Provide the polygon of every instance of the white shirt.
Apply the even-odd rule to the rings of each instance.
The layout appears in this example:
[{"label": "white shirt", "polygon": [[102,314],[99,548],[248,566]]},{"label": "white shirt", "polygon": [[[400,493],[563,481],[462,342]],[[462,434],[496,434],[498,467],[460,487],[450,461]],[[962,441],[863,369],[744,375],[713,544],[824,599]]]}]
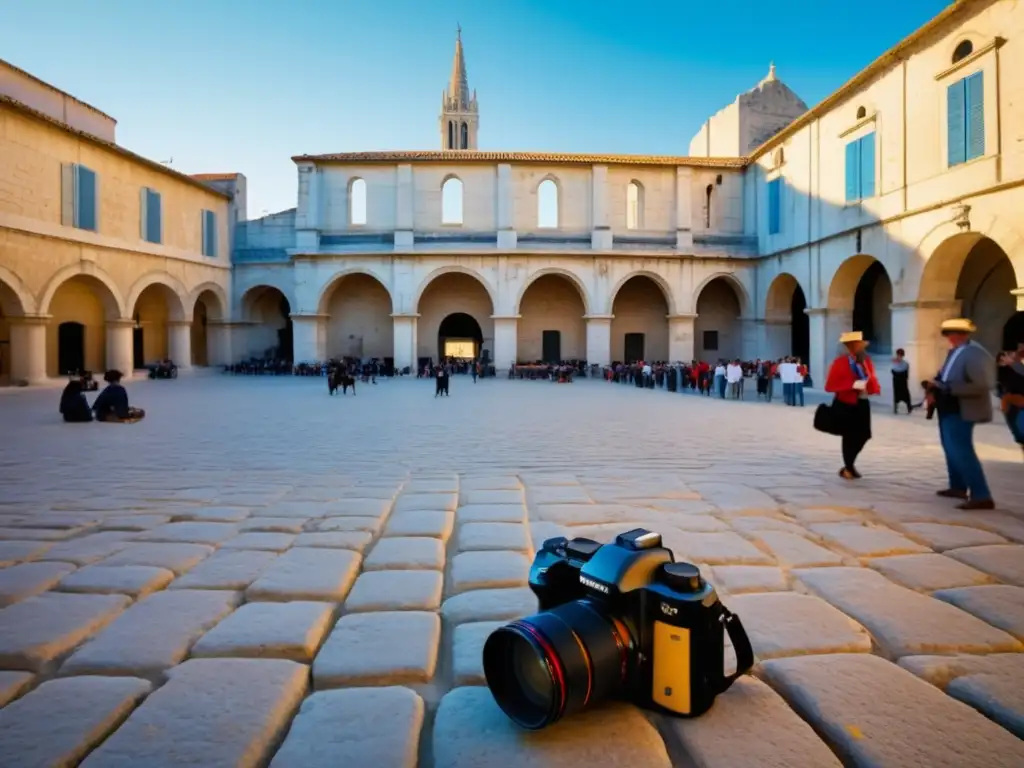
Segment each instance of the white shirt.
[{"label": "white shirt", "polygon": [[968,344],[963,344],[951,352],[943,366],[941,371],[939,377],[942,382],[947,382],[948,372],[952,369],[953,364]]},{"label": "white shirt", "polygon": [[649,375],[652,373],[652,369],[650,365],[646,363],[643,367],[642,372],[645,375]]},{"label": "white shirt", "polygon": [[714,371],[714,377],[726,376],[726,370],[724,366],[718,365]]},{"label": "white shirt", "polygon": [[796,363],[783,363],[778,366],[778,370],[781,382],[784,384],[792,384],[800,382]]},{"label": "white shirt", "polygon": [[742,367],[731,363],[727,368],[726,373],[728,383],[737,383],[743,378]]}]

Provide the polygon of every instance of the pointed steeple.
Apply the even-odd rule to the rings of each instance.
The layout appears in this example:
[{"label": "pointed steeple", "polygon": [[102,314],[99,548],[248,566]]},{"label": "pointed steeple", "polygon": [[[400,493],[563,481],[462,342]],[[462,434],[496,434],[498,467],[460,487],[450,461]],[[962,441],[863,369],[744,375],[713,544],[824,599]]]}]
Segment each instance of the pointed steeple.
[{"label": "pointed steeple", "polygon": [[457,35],[451,73],[448,85],[443,94],[441,116],[442,147],[446,149],[476,149],[476,142],[478,122],[478,105],[475,91],[471,92],[469,88],[461,35],[461,26],[457,26]]},{"label": "pointed steeple", "polygon": [[464,55],[461,37],[461,26],[457,26],[457,36],[451,74],[447,94],[448,101],[457,109],[464,109],[468,107],[470,100],[470,96]]}]

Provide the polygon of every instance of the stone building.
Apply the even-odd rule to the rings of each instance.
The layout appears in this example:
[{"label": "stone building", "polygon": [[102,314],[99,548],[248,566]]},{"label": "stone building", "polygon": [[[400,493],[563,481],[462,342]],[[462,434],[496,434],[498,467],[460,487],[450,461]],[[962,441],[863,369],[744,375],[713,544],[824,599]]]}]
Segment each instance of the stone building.
[{"label": "stone building", "polygon": [[[916,376],[934,374],[943,353],[937,325],[950,315],[971,315],[990,351],[1008,346],[1024,332],[1024,12],[1013,0],[958,0],[810,110],[779,78],[773,66],[762,81],[707,121],[691,142],[687,157],[494,152],[478,150],[479,105],[469,85],[460,33],[439,117],[441,150],[297,155],[297,207],[248,222],[238,218],[244,211],[244,177],[195,181],[138,158],[139,167],[204,199],[216,200],[233,261],[181,253],[163,263],[180,271],[179,306],[164,313],[180,348],[197,286],[214,284],[229,292],[207,316],[207,361],[277,353],[303,361],[342,355],[392,358],[399,367],[440,356],[451,342],[505,365],[514,360],[581,358],[597,363],[626,359],[754,358],[795,353],[810,360],[813,378],[820,381],[842,329],[863,329],[882,364],[896,346],[905,348]],[[11,348],[38,322],[57,332],[44,299],[52,275],[9,244],[26,225],[14,211],[36,199],[20,189],[39,172],[0,158],[0,224],[6,317],[40,317],[12,325]],[[123,298],[105,317],[109,327],[134,319],[130,279],[115,283]],[[61,224],[55,211],[42,208],[59,237],[95,236]],[[25,109],[3,102],[5,121],[28,120]],[[72,131],[78,141],[123,156],[98,138]],[[69,132],[36,116],[33,129]],[[141,239],[124,266],[147,255]],[[185,227],[181,249],[197,234]]]}]

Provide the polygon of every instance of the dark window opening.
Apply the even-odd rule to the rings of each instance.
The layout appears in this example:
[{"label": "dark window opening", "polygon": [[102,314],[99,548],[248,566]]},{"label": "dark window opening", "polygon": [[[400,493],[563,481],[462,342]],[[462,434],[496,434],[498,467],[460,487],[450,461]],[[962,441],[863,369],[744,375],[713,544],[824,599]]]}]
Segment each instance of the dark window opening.
[{"label": "dark window opening", "polygon": [[703,349],[706,351],[717,351],[719,347],[718,331],[710,330],[705,330],[703,333]]}]

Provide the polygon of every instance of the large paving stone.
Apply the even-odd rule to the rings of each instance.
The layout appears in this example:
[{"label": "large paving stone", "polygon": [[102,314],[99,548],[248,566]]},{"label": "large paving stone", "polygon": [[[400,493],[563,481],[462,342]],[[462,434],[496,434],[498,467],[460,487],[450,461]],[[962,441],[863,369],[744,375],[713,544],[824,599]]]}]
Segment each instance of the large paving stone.
[{"label": "large paving stone", "polygon": [[147,566],[120,566],[88,565],[66,575],[60,582],[58,590],[68,592],[129,595],[137,599],[164,588],[174,579],[174,573],[166,569]]},{"label": "large paving stone", "polygon": [[[671,527],[686,533],[693,532],[701,532],[703,533],[732,531],[731,525],[711,515],[695,514],[679,514],[670,516]],[[661,525],[655,528],[665,535],[671,530],[665,525]]]},{"label": "large paving stone", "polygon": [[175,519],[203,522],[238,523],[248,518],[252,511],[249,507],[215,506],[199,506],[197,507],[175,511],[174,515]]},{"label": "large paving stone", "polygon": [[458,625],[454,629],[452,643],[452,658],[453,676],[455,685],[485,685],[482,658],[483,646],[488,636],[507,622],[501,621],[489,621],[485,622],[471,622]]},{"label": "large paving stone", "polygon": [[345,612],[386,611],[416,610],[425,611],[436,610],[440,607],[443,585],[443,574],[434,570],[380,570],[365,572],[357,578],[344,604]]},{"label": "large paving stone", "polygon": [[589,504],[593,502],[586,490],[581,485],[567,485],[563,486],[528,486],[526,490],[526,501],[528,505],[547,504]]},{"label": "large paving stone", "polygon": [[[39,558],[51,561],[59,561],[71,563],[81,566],[99,561],[121,551],[130,545],[130,537],[137,534],[119,531],[109,531],[91,534],[83,537],[61,542],[49,547],[45,553],[40,553]],[[2,558],[2,542],[0,542],[0,558]]]},{"label": "large paving stone", "polygon": [[515,766],[519,768],[557,768],[573,766],[633,766],[645,768],[668,768],[672,765],[661,736],[640,710],[626,704],[610,703],[577,715],[538,732],[525,731],[512,723],[496,704],[488,689],[483,687],[460,687],[451,691],[442,699],[435,717],[432,735],[434,768],[475,768],[483,766]]},{"label": "large paving stone", "polygon": [[521,523],[466,523],[460,527],[458,534],[458,544],[460,551],[479,550],[506,550],[528,552],[532,548],[528,527]]},{"label": "large paving stone", "polygon": [[664,514],[648,508],[623,504],[550,504],[548,505],[537,505],[531,508],[532,516],[541,521],[551,522],[566,526],[596,525],[627,522],[644,522],[661,517],[669,518]]},{"label": "large paving stone", "polygon": [[[317,513],[311,516],[320,517],[363,516],[380,517],[389,513],[392,509],[395,490],[385,490],[379,492],[380,498],[346,498],[327,504],[318,506]],[[363,489],[368,497],[373,492],[368,489]]]},{"label": "large paving stone", "polygon": [[785,573],[779,568],[771,566],[714,566],[712,570],[713,576],[712,581],[724,592],[730,594],[738,594],[756,592],[783,591],[788,589],[788,581]]},{"label": "large paving stone", "polygon": [[314,686],[317,690],[354,685],[392,685],[426,683],[433,678],[436,667],[441,628],[440,616],[433,612],[403,611],[344,615],[336,624],[314,660],[312,670]]},{"label": "large paving stone", "polygon": [[376,768],[417,768],[419,752],[419,741],[425,710],[423,700],[414,692],[402,686],[367,688],[331,690],[315,693],[304,701],[289,730],[288,736],[271,763],[271,768],[336,768],[340,766],[372,766]]},{"label": "large paving stone", "polygon": [[296,536],[288,533],[274,532],[244,532],[224,542],[222,549],[227,550],[253,550],[279,553],[287,550],[295,543]]},{"label": "large paving stone", "polygon": [[919,522],[915,523],[904,523],[898,527],[936,551],[942,552],[950,549],[995,544],[1003,544],[1007,543],[1005,539],[997,534],[987,531],[960,525],[952,525]]},{"label": "large paving stone", "polygon": [[55,660],[75,647],[111,621],[129,605],[130,599],[122,595],[78,595],[49,592],[28,599],[0,611],[0,668],[14,670],[47,671]]},{"label": "large paving stone", "polygon": [[250,586],[277,558],[277,554],[267,551],[222,550],[215,553],[185,574],[176,579],[170,586],[173,589],[210,589],[243,590]]},{"label": "large paving stone", "polygon": [[189,570],[210,555],[214,551],[212,546],[181,543],[129,543],[126,547],[101,561],[106,566],[133,565],[146,565],[168,569],[179,575]]},{"label": "large paving stone", "polygon": [[1019,586],[1024,586],[1024,545],[988,545],[949,550],[947,555],[994,576],[1003,582]]},{"label": "large paving stone", "polygon": [[148,681],[128,677],[110,678],[85,676],[45,682],[35,690],[0,711],[0,742],[3,746],[3,762],[10,766],[74,766],[123,721],[152,688]]},{"label": "large paving stone", "polygon": [[252,517],[240,523],[239,529],[242,533],[261,532],[297,534],[302,532],[307,519],[303,518],[295,518],[262,516],[260,517]]},{"label": "large paving stone", "polygon": [[0,607],[4,607],[46,591],[56,585],[65,576],[75,570],[75,565],[59,562],[27,562],[0,570]]},{"label": "large paving stone", "polygon": [[733,532],[721,533],[691,533],[672,542],[677,559],[697,563],[705,563],[709,565],[775,565],[775,560],[738,534]]},{"label": "large paving stone", "polygon": [[200,636],[233,610],[239,601],[235,592],[203,590],[168,590],[151,595],[128,609],[105,629],[74,653],[60,668],[61,675],[79,675],[98,674],[129,675],[156,680],[168,669],[186,657],[192,645]]},{"label": "large paving stone", "polygon": [[989,585],[987,586],[967,587],[939,590],[932,596],[953,605],[1005,631],[1024,641],[1024,588],[1010,585]]},{"label": "large paving stone", "polygon": [[373,535],[365,531],[317,531],[302,533],[295,539],[294,546],[301,547],[346,549],[362,553],[373,540]]},{"label": "large paving stone", "polygon": [[477,522],[500,522],[517,523],[524,522],[527,517],[526,508],[518,505],[502,504],[478,504],[461,506],[457,509],[456,515],[460,523]]},{"label": "large paving stone", "polygon": [[871,652],[871,637],[861,625],[818,597],[787,592],[729,596],[726,600],[728,607],[738,614],[750,638],[756,655],[761,659],[800,655],[855,652]]},{"label": "large paving stone", "polygon": [[33,674],[27,672],[9,671],[4,671],[0,670],[0,709],[29,689],[35,678]]},{"label": "large paving stone", "polygon": [[279,601],[302,600],[340,602],[344,600],[357,576],[361,562],[361,555],[350,550],[303,548],[295,548],[279,556],[247,590],[246,595],[249,600],[264,600]]},{"label": "large paving stone", "polygon": [[770,660],[762,665],[762,675],[827,742],[846,764],[862,766],[926,766],[930,768],[1010,768],[1024,763],[1024,743],[968,706],[960,703],[896,665],[870,654],[840,654],[824,656]]},{"label": "large paving stone", "polygon": [[677,739],[692,765],[712,768],[841,768],[842,763],[807,723],[802,720],[777,693],[759,679],[745,676],[735,681],[729,690],[719,696],[711,709],[696,719],[659,716],[662,732]]},{"label": "large paving stone", "polygon": [[446,542],[453,529],[455,514],[449,511],[429,510],[404,512],[397,514],[389,519],[383,535],[387,537],[411,537],[420,536],[437,538]]},{"label": "large paving stone", "polygon": [[402,494],[395,501],[392,513],[428,510],[454,511],[458,505],[458,493],[447,493]]},{"label": "large paving stone", "polygon": [[172,522],[137,535],[135,540],[140,541],[167,542],[177,542],[216,545],[220,544],[237,535],[239,530],[236,524],[224,522]]},{"label": "large paving stone", "polygon": [[[59,529],[0,527],[0,540],[35,541],[58,541],[67,539],[84,529]],[[4,519],[0,518],[0,526]]]},{"label": "large paving stone", "polygon": [[465,491],[508,490],[522,490],[522,483],[518,477],[511,475],[478,475],[470,474],[461,477],[459,481],[459,489]]},{"label": "large paving stone", "polygon": [[765,492],[753,486],[730,483],[719,483],[704,482],[692,484],[692,490],[700,494],[702,498],[711,502],[724,511],[735,511],[756,510],[760,511],[775,510],[779,508],[779,503]]},{"label": "large paving stone", "polygon": [[364,563],[364,571],[381,570],[427,570],[432,569],[443,570],[446,556],[444,545],[441,540],[427,537],[395,537],[393,538],[383,538],[377,541]]},{"label": "large paving stone", "polygon": [[784,532],[802,536],[806,535],[806,529],[794,522],[771,517],[753,516],[740,516],[732,518],[730,522],[733,528],[738,531],[750,533],[769,531]]},{"label": "large paving stone", "polygon": [[191,657],[236,657],[283,658],[307,663],[311,661],[331,625],[335,608],[333,603],[297,601],[285,603],[273,603],[259,602],[242,605],[200,638],[191,651]]},{"label": "large paving stone", "polygon": [[841,565],[844,560],[843,556],[813,542],[801,535],[780,531],[761,531],[756,534],[757,538],[769,548],[781,565],[789,567],[815,567],[835,565]]},{"label": "large paving stone", "polygon": [[906,554],[927,553],[930,549],[887,528],[847,523],[819,523],[809,527],[830,543],[857,557],[877,557]]},{"label": "large paving stone", "polygon": [[520,552],[500,551],[469,551],[456,555],[452,560],[449,581],[449,593],[454,594],[468,590],[523,586],[527,584],[531,560]]},{"label": "large paving stone", "polygon": [[150,696],[121,727],[82,763],[83,768],[137,768],[141,766],[232,766],[250,768],[266,765],[307,691],[308,668],[293,661],[270,659],[196,659],[185,662],[169,672],[169,681]]},{"label": "large paving stone", "polygon": [[466,505],[475,504],[495,504],[524,505],[525,501],[523,490],[474,490],[463,487],[460,492],[461,503]]},{"label": "large paving stone", "polygon": [[442,604],[441,615],[450,623],[456,625],[467,622],[497,620],[509,620],[522,617],[536,612],[538,608],[536,597],[528,587],[474,590],[447,598]]},{"label": "large paving stone", "polygon": [[346,517],[330,517],[314,522],[315,530],[324,532],[337,531],[365,531],[375,535],[382,529],[384,522],[384,517],[348,516]]},{"label": "large paving stone", "polygon": [[403,492],[408,494],[447,493],[457,493],[459,489],[459,478],[454,475],[447,477],[413,477],[403,488]]},{"label": "large paving stone", "polygon": [[956,587],[973,586],[992,583],[993,579],[984,573],[943,555],[934,554],[903,555],[870,559],[868,565],[899,584],[918,591],[931,592],[936,590]]},{"label": "large paving stone", "polygon": [[966,652],[981,653],[1024,650],[1020,642],[1009,635],[948,604],[896,585],[869,568],[839,568],[795,570],[793,575],[808,588],[862,624],[869,630],[884,653],[891,658],[917,654]]}]

